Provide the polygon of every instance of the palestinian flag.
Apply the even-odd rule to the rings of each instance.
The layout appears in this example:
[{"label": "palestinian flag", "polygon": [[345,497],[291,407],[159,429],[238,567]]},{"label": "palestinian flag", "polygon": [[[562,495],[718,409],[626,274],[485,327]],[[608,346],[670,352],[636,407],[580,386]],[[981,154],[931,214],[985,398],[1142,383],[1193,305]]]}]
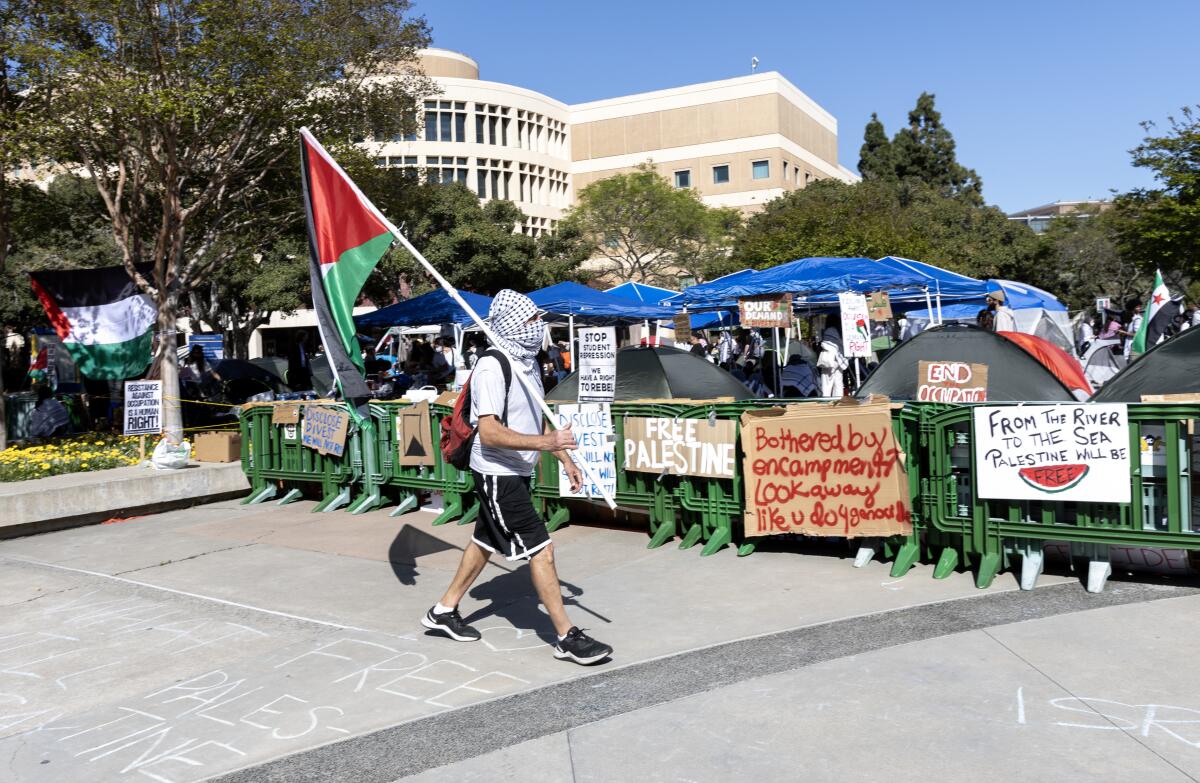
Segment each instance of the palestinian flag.
[{"label": "palestinian flag", "polygon": [[95,379],[121,380],[142,375],[151,362],[152,339],[156,318],[156,309],[149,295],[140,291],[123,266],[95,269],[30,272],[32,286],[52,325],[82,375]]},{"label": "palestinian flag", "polygon": [[365,372],[352,317],[353,306],[367,278],[394,241],[394,228],[365,196],[308,130],[301,128],[301,170],[310,248],[310,276],[319,332],[328,358],[345,398],[364,408],[369,392],[363,376]]},{"label": "palestinian flag", "polygon": [[1155,345],[1166,332],[1173,319],[1179,312],[1179,303],[1173,303],[1160,271],[1156,270],[1155,284],[1150,298],[1146,306],[1140,326],[1133,340],[1131,354],[1142,354]]}]

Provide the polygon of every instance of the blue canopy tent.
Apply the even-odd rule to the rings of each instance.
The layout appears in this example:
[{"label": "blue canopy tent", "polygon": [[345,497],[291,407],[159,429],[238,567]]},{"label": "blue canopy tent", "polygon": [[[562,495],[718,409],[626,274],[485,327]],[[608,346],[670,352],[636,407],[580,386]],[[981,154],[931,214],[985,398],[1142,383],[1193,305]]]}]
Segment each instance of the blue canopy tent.
[{"label": "blue canopy tent", "polygon": [[[653,304],[670,306],[680,292],[655,286],[630,281],[608,289],[604,292],[636,299]],[[715,311],[691,314],[690,319],[691,330],[717,328],[727,328],[740,322],[736,312]]]},{"label": "blue canopy tent", "polygon": [[[824,306],[836,302],[836,294],[842,292],[866,293],[881,290],[925,287],[930,279],[922,273],[899,266],[884,265],[867,258],[804,258],[761,271],[746,270],[706,284],[685,289],[680,296],[680,303],[699,309],[735,306],[737,298],[778,293],[790,293],[800,298],[800,303]],[[826,301],[819,301],[816,297],[825,297]]]},{"label": "blue canopy tent", "polygon": [[619,324],[650,320],[670,320],[674,312],[672,308],[648,303],[636,299],[596,290],[578,283],[568,281],[531,292],[528,295],[538,307],[548,313],[572,317],[588,323],[603,324]]},{"label": "blue canopy tent", "polygon": [[[1018,282],[991,279],[983,282],[987,292],[1000,291],[1004,293],[1006,303],[1013,311],[1018,331],[1043,337],[1070,353],[1074,351],[1073,330],[1069,319],[1067,307],[1053,295],[1039,288]],[[934,313],[930,309],[914,310],[908,313],[910,324],[908,335],[915,334],[934,321],[952,321],[975,323],[978,314],[986,305],[983,294],[964,302],[943,307],[935,320]]]},{"label": "blue canopy tent", "polygon": [[[451,323],[461,326],[473,323],[470,317],[442,288],[383,308],[373,312],[353,317],[357,327],[420,326]],[[482,317],[486,318],[492,301],[490,297],[460,290],[459,295]]]}]

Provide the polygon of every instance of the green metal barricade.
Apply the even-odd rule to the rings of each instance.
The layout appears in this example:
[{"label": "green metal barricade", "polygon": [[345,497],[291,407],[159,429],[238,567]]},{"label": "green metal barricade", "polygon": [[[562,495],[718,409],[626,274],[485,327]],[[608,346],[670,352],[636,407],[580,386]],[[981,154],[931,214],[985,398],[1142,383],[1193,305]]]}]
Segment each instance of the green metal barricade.
[{"label": "green metal barricade", "polygon": [[430,403],[429,422],[433,465],[408,466],[399,464],[399,456],[404,445],[400,441],[398,426],[399,412],[413,404],[409,400],[392,401],[375,401],[370,404],[371,419],[374,424],[375,471],[364,473],[364,482],[367,487],[364,497],[368,498],[354,513],[380,507],[390,499],[398,503],[391,515],[396,516],[418,507],[421,493],[436,492],[443,495],[443,510],[433,521],[433,525],[441,525],[457,518],[460,524],[472,523],[479,512],[472,475],[469,470],[460,471],[443,459],[440,447],[440,424],[442,419],[452,414],[452,407]]},{"label": "green metal barricade", "polygon": [[[242,503],[260,503],[275,497],[281,488],[287,490],[278,503],[282,505],[301,499],[305,489],[319,489],[320,502],[313,508],[313,512],[332,511],[349,504],[353,487],[362,473],[362,435],[352,418],[348,427],[344,451],[341,456],[322,454],[300,442],[302,423],[272,423],[274,404],[251,404],[242,408],[239,415],[239,426],[242,438],[242,465],[251,485],[251,493]],[[302,419],[305,410],[316,407],[346,411],[344,404],[328,401],[286,403],[299,406]]]},{"label": "green metal barricade", "polygon": [[[935,576],[945,576],[958,564],[976,568],[976,586],[987,587],[1015,554],[1023,556],[1021,586],[1030,589],[1041,569],[1043,544],[1048,541],[1066,541],[1089,559],[1089,590],[1101,590],[1108,574],[1107,551],[1108,545],[1200,549],[1200,524],[1193,495],[1193,466],[1197,463],[1199,404],[1129,404],[1132,502],[1126,504],[978,499],[977,494],[972,405],[957,406],[928,417],[921,425],[928,442],[928,477],[922,488],[926,495],[930,525],[938,531],[956,537],[957,547],[943,551]],[[1162,450],[1143,448],[1151,440],[1162,444]]]}]

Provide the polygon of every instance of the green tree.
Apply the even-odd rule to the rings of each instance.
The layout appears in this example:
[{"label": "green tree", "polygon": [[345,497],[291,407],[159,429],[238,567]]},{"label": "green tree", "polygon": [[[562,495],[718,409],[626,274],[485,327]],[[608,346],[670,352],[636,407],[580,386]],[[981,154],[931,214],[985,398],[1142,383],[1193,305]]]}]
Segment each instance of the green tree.
[{"label": "green tree", "polygon": [[[60,160],[77,162],[91,178],[105,204],[115,242],[125,267],[158,306],[158,330],[171,335],[186,295],[244,250],[238,241],[252,234],[263,244],[292,228],[294,221],[280,221],[279,190],[264,187],[271,173],[297,171],[297,128],[306,124],[335,151],[374,128],[393,133],[414,130],[414,107],[432,88],[427,79],[399,71],[429,39],[423,19],[408,17],[408,0],[239,0],[30,0],[32,10],[22,25],[27,42],[16,54],[29,78],[28,98],[50,122],[44,141]],[[159,362],[168,397],[179,387],[173,341],[160,341]],[[178,439],[181,423],[176,403],[164,405],[164,430]],[[150,263],[154,273],[142,277],[134,265]],[[294,192],[290,216],[298,218],[299,196]]]},{"label": "green tree", "polygon": [[1072,309],[1092,308],[1095,297],[1108,296],[1115,302],[1124,302],[1131,298],[1138,298],[1151,288],[1152,278],[1139,270],[1137,264],[1121,251],[1119,237],[1123,217],[1110,209],[1084,217],[1072,215],[1055,218],[1040,237],[1045,246],[1045,260],[1036,284],[1054,293]]},{"label": "green tree", "polygon": [[864,180],[878,179],[891,180],[896,179],[896,164],[894,152],[883,125],[876,113],[872,113],[871,119],[865,127],[863,144],[861,148],[858,168]]},{"label": "green tree", "polygon": [[904,256],[977,277],[1006,277],[1028,280],[1038,270],[1041,247],[1035,234],[1026,227],[1008,220],[999,209],[977,206],[959,198],[948,197],[935,187],[916,182],[894,183],[873,179],[849,185],[830,178],[770,201],[764,211],[749,218],[735,245],[726,269],[764,268],[804,257],[824,256],[877,258],[886,255]]},{"label": "green tree", "polygon": [[1160,187],[1137,189],[1116,198],[1116,206],[1120,249],[1145,273],[1152,275],[1155,268],[1161,268],[1165,276],[1178,288],[1200,279],[1200,103],[1194,107],[1185,106],[1178,117],[1168,117],[1169,127],[1163,135],[1149,135],[1157,130],[1153,122],[1141,124],[1147,135],[1131,152],[1133,165],[1151,170]]},{"label": "green tree", "polygon": [[594,258],[602,260],[596,272],[619,280],[671,285],[682,271],[705,275],[724,266],[733,237],[741,219],[737,210],[709,208],[693,189],[675,189],[646,162],[633,171],[593,182],[580,191],[576,204],[564,218],[566,229],[588,238]]}]

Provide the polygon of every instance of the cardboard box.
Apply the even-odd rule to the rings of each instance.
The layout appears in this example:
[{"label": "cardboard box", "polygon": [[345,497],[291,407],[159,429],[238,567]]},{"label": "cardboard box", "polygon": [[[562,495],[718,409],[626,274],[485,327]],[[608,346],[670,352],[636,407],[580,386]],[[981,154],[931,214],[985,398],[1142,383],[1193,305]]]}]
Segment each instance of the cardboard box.
[{"label": "cardboard box", "polygon": [[241,433],[232,431],[198,432],[193,441],[193,455],[195,460],[207,462],[230,462],[239,461],[241,457]]}]

